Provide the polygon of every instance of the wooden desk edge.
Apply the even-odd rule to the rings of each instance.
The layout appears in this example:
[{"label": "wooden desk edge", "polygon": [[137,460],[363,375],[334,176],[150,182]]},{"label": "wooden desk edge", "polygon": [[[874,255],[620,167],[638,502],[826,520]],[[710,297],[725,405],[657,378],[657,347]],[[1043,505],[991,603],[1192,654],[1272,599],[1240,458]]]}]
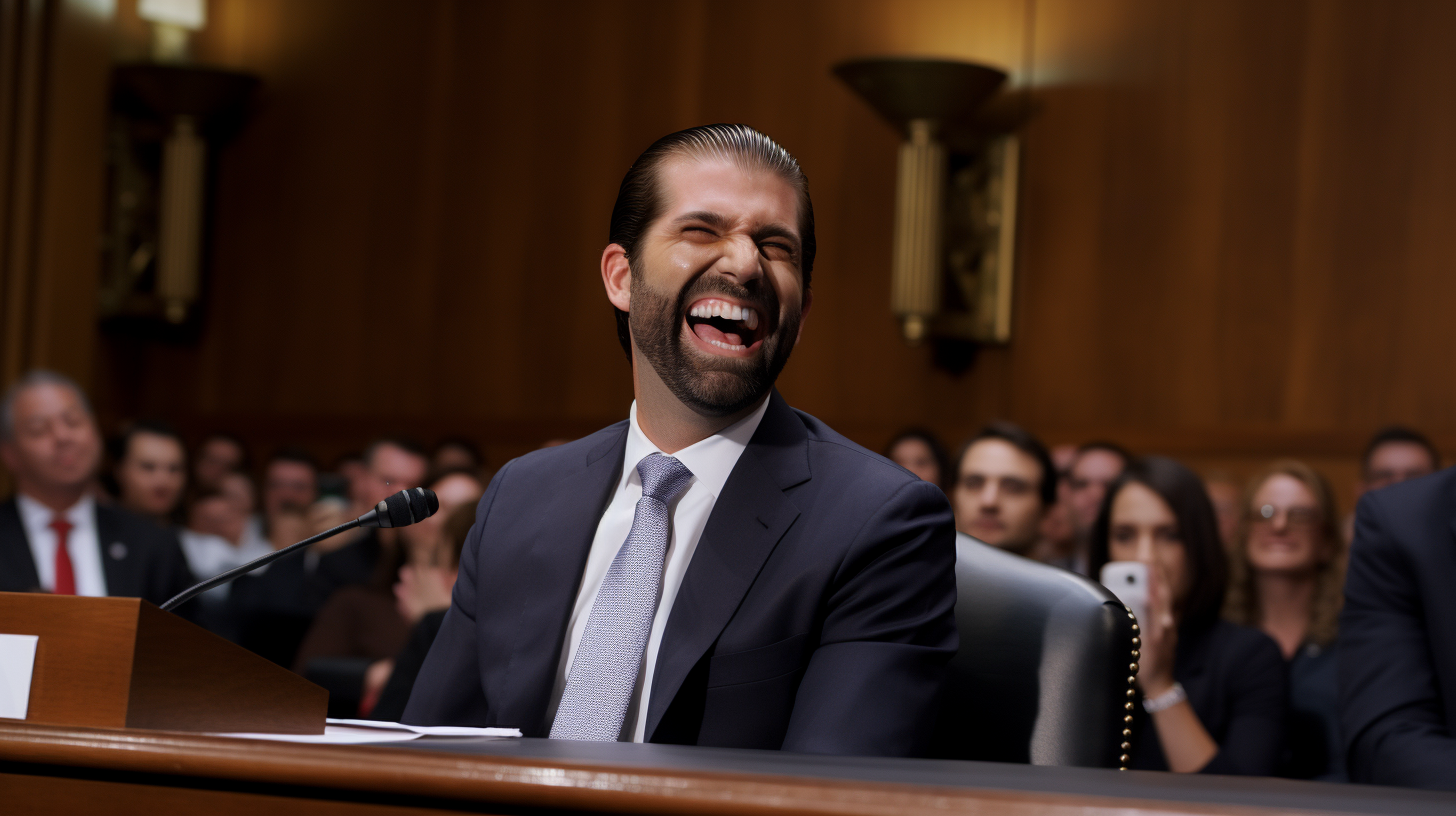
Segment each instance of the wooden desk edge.
[{"label": "wooden desk edge", "polygon": [[305,787],[411,795],[540,807],[640,813],[686,813],[722,816],[795,813],[860,814],[867,816],[905,816],[917,813],[977,813],[1099,816],[1117,814],[1236,814],[1246,816],[1313,813],[1318,811],[986,789],[951,788],[805,777],[621,767],[535,758],[456,754],[371,746],[331,746],[216,737],[173,732],[49,726],[0,721],[0,760],[46,765],[230,780],[253,780]]}]

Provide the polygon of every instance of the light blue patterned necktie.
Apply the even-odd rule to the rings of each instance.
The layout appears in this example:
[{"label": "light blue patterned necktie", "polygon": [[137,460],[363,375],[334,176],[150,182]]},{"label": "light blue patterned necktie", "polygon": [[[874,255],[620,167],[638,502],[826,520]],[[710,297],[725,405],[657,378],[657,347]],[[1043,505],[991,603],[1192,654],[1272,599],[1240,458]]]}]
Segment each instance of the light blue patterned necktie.
[{"label": "light blue patterned necktie", "polygon": [[553,739],[617,741],[635,688],[646,644],[657,609],[671,520],[669,505],[688,485],[693,475],[678,459],[654,452],[636,466],[644,491],[637,504],[629,535],[611,563],[596,596],[586,626],[575,653],[550,734]]}]

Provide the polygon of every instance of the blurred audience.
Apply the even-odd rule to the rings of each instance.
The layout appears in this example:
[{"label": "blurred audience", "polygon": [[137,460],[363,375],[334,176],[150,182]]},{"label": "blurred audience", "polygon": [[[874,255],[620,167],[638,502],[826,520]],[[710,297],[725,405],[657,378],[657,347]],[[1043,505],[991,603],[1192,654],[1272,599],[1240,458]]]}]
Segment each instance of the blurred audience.
[{"label": "blurred audience", "polygon": [[1258,628],[1274,639],[1288,665],[1291,702],[1287,749],[1279,770],[1280,775],[1338,781],[1345,778],[1338,719],[1336,644],[1337,621],[1342,599],[1345,546],[1339,531],[1332,493],[1323,477],[1301,461],[1281,460],[1270,465],[1251,482],[1242,506],[1246,509],[1231,548],[1231,579],[1224,616],[1237,623]]},{"label": "blurred audience", "polygon": [[454,471],[466,471],[478,474],[484,472],[485,460],[478,447],[472,441],[459,437],[452,437],[444,440],[436,446],[431,456],[430,471],[436,475]]},{"label": "blurred audience", "polygon": [[[1148,619],[1139,623],[1137,694],[1129,738],[1132,768],[1342,780],[1358,781],[1456,789],[1456,598],[1451,496],[1456,495],[1456,471],[1401,485],[1437,471],[1441,459],[1428,438],[1408,428],[1389,426],[1373,436],[1362,456],[1347,585],[1345,541],[1330,487],[1314,469],[1294,460],[1277,460],[1243,489],[1224,473],[1208,473],[1205,482],[1171,458],[1134,458],[1106,440],[1048,450],[1024,428],[998,421],[983,428],[952,462],[935,434],[921,427],[903,430],[885,447],[885,456],[948,493],[959,531],[1002,549],[1091,576],[1113,559],[1148,565]],[[17,494],[0,506],[0,590],[135,595],[160,603],[191,584],[355,518],[395,492],[430,481],[441,507],[433,517],[405,528],[354,530],[203,595],[180,612],[331,689],[330,714],[397,720],[449,606],[462,552],[488,475],[479,448],[466,438],[446,438],[430,453],[404,440],[382,439],[323,474],[308,451],[279,448],[253,484],[244,442],[228,433],[212,433],[198,445],[189,486],[186,445],[176,432],[161,422],[131,423],[114,447],[115,508],[99,502],[100,435],[85,395],[74,381],[38,370],[21,378],[0,403],[0,459],[15,479]]]},{"label": "blurred audience", "polygon": [[1024,556],[1029,556],[1036,544],[1043,515],[1056,501],[1055,471],[1046,448],[1030,433],[1010,422],[996,422],[987,426],[964,446],[956,466],[957,478],[951,495],[957,530],[991,545]]},{"label": "blurred audience", "polygon": [[130,426],[116,442],[116,463],[114,474],[117,487],[117,499],[121,506],[164,527],[174,527],[181,522],[182,499],[187,483],[185,447],[181,436],[165,424],[153,422],[139,422]]},{"label": "blurred audience", "polygon": [[1226,547],[1233,548],[1238,534],[1240,525],[1245,515],[1244,507],[1245,503],[1244,487],[1230,475],[1221,471],[1212,471],[1204,475],[1205,486],[1216,515],[1221,540]]},{"label": "blurred audience", "polygon": [[[87,399],[77,383],[55,372],[33,371],[21,377],[0,400],[0,459],[14,478],[17,493],[0,506],[0,591],[39,591],[73,595],[141,597],[159,605],[194,583],[175,534],[128,510],[98,504],[90,493],[101,459],[101,437]],[[179,612],[190,615],[194,610],[185,606]]]},{"label": "blurred audience", "polygon": [[1056,502],[1045,512],[1040,526],[1038,542],[1031,556],[1035,559],[1064,569],[1071,569],[1074,565],[1074,555],[1076,547],[1075,531],[1071,521],[1069,505],[1069,488],[1070,468],[1077,455],[1077,446],[1064,444],[1055,446],[1048,452],[1056,472]]},{"label": "blurred audience", "polygon": [[1358,503],[1341,619],[1338,663],[1342,734],[1345,740],[1349,776],[1356,782],[1456,790],[1456,590],[1456,499],[1456,468],[1447,468],[1429,477],[1409,480],[1365,493]]},{"label": "blurred audience", "polygon": [[[475,518],[475,508],[473,502],[455,506],[445,518],[433,564],[439,571],[433,579],[429,592],[439,598],[417,619],[405,648],[392,659],[372,665],[367,683],[378,683],[382,686],[375,703],[366,711],[366,715],[378,720],[397,721],[402,717],[416,678],[444,619],[459,566],[460,555]],[[401,585],[395,589],[401,605],[401,613],[408,618],[421,608],[416,597],[419,589],[404,586],[408,581],[406,568],[401,570]],[[438,516],[445,512],[443,505]]]},{"label": "blurred audience", "polygon": [[[299,648],[294,669],[328,688],[333,696],[329,708],[337,715],[367,714],[390,672],[374,664],[391,659],[404,647],[412,626],[425,614],[449,603],[449,587],[454,585],[454,563],[443,564],[440,555],[442,530],[449,513],[461,505],[472,508],[485,489],[477,477],[466,471],[444,475],[430,486],[441,502],[437,513],[425,520],[396,530],[409,560],[383,582],[358,583],[336,589],[322,608]],[[408,585],[400,598],[394,586],[397,579],[407,575]],[[440,588],[449,574],[442,601]]]},{"label": "blurred audience", "polygon": [[[1440,454],[1429,439],[1419,432],[1403,426],[1389,426],[1377,432],[1367,444],[1361,459],[1360,479],[1356,487],[1356,501],[1367,492],[1434,473],[1440,468]],[[1352,511],[1344,520],[1342,532],[1347,543],[1353,539],[1355,515]]]},{"label": "blurred audience", "polygon": [[1131,459],[1130,455],[1122,448],[1114,443],[1105,441],[1093,441],[1080,446],[1069,468],[1067,502],[1075,540],[1074,548],[1064,567],[1074,572],[1096,578],[1096,573],[1089,571],[1089,546],[1090,532],[1096,521],[1109,485],[1119,477]]},{"label": "blurred audience", "polygon": [[[178,532],[191,572],[199,579],[210,578],[268,553],[271,549],[264,540],[247,537],[248,515],[236,499],[217,488],[200,492],[190,505],[187,525]],[[240,638],[241,621],[235,607],[231,602],[233,585],[229,583],[206,591],[194,601],[199,607],[199,622],[211,630],[233,640]],[[240,476],[232,473],[229,478]]]},{"label": "blurred audience", "polygon": [[1265,776],[1274,772],[1281,753],[1287,705],[1287,675],[1278,646],[1264,633],[1220,619],[1229,570],[1210,501],[1198,475],[1172,459],[1152,456],[1131,463],[1108,489],[1090,536],[1089,568],[1098,575],[1109,560],[1147,564],[1148,613],[1140,625],[1136,682],[1142,698],[1132,713],[1131,769]]},{"label": "blurred audience", "polygon": [[203,439],[197,449],[196,457],[193,464],[193,480],[200,490],[215,489],[219,487],[223,476],[230,473],[245,472],[250,468],[246,448],[241,440],[231,434],[223,433],[213,433]]},{"label": "blurred audience", "polygon": [[929,431],[922,428],[909,428],[896,435],[885,448],[885,456],[923,480],[932,483],[945,490],[951,469],[948,454],[943,444]]}]

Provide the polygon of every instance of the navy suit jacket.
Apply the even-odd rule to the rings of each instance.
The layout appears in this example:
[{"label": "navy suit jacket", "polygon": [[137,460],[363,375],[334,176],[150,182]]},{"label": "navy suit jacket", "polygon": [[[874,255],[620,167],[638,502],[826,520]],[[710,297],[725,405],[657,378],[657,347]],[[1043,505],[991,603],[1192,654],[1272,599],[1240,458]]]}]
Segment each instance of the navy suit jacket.
[{"label": "navy suit jacket", "polygon": [[[97,503],[95,507],[98,542],[108,594],[112,596],[139,597],[159,605],[192,585],[194,580],[175,534],[127,511]],[[38,591],[40,583],[34,560],[15,499],[11,498],[0,503],[0,591],[19,592]]]},{"label": "navy suit jacket", "polygon": [[1358,505],[1340,624],[1339,679],[1343,730],[1351,781],[1456,790],[1456,467],[1364,495]]},{"label": "navy suit jacket", "polygon": [[[665,626],[649,701],[645,735],[652,742],[868,755],[915,755],[923,750],[948,661],[958,646],[953,616],[955,547],[951,511],[941,490],[843,438],[812,417],[792,409],[774,392],[764,418],[715,502]],[[628,425],[624,421],[574,443],[535,452],[505,465],[488,488],[465,546],[452,605],[417,680],[403,719],[406,723],[519,726],[528,737],[548,735],[547,709],[569,620],[596,529],[622,471]]]}]

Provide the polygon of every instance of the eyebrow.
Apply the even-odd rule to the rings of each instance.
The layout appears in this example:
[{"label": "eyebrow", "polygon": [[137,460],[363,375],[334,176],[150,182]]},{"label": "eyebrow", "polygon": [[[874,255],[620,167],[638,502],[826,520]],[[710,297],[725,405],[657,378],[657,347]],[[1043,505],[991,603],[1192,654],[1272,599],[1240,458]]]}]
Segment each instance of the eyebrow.
[{"label": "eyebrow", "polygon": [[[727,229],[730,225],[730,219],[723,215],[712,211],[698,211],[685,214],[673,220],[672,224],[677,227],[690,222],[700,222],[718,229]],[[795,254],[799,251],[801,243],[796,231],[786,226],[774,223],[763,226],[753,232],[752,236],[757,242],[767,238],[781,238],[792,241]]]}]

